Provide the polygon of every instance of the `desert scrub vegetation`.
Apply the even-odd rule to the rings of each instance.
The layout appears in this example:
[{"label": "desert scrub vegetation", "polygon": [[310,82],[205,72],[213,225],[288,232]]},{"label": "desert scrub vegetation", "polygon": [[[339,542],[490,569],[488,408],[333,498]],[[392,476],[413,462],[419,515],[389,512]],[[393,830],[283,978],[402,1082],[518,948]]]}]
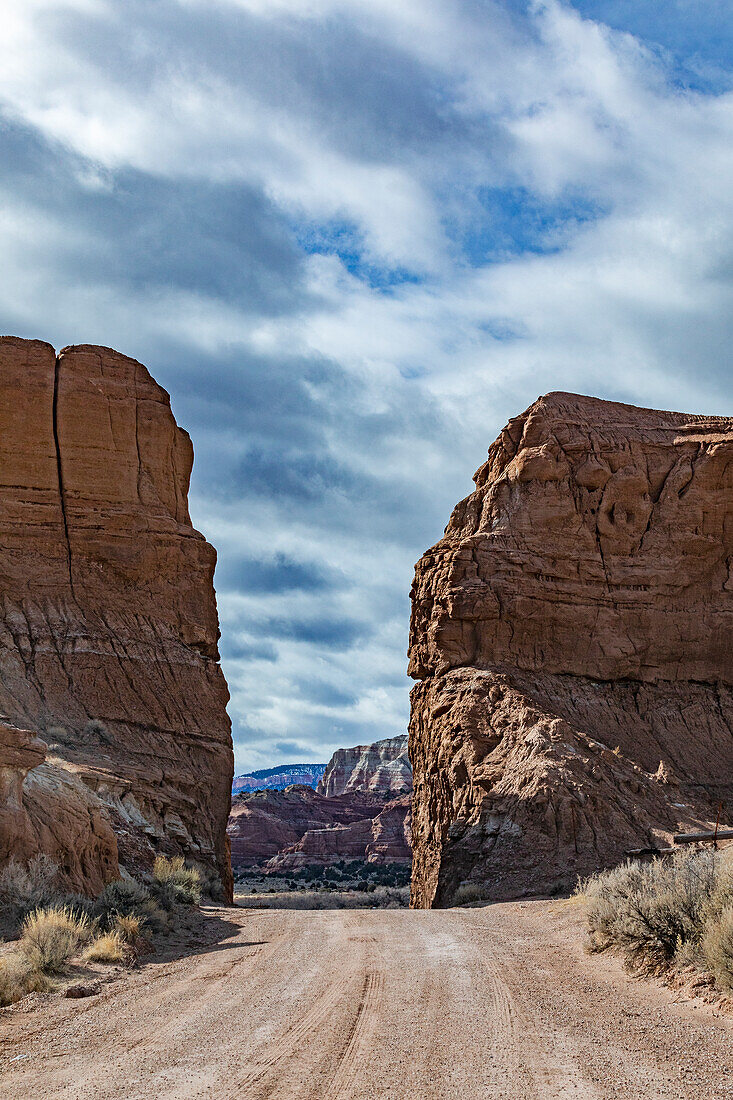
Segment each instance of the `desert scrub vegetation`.
[{"label": "desert scrub vegetation", "polygon": [[52,987],[49,979],[43,972],[32,965],[25,955],[17,951],[0,958],[0,1007],[6,1007],[16,1002],[29,993],[36,992],[46,992]]},{"label": "desert scrub vegetation", "polygon": [[129,961],[132,955],[132,949],[118,930],[99,934],[84,951],[82,958],[86,961],[98,962],[106,964],[123,964]]},{"label": "desert scrub vegetation", "polygon": [[0,872],[0,920],[6,933],[17,940],[13,950],[0,957],[0,1006],[10,1005],[30,992],[45,992],[54,988],[54,981],[68,972],[72,964],[105,964],[132,965],[140,955],[152,950],[152,936],[171,932],[182,907],[196,905],[201,898],[201,882],[197,870],[186,867],[182,859],[157,859],[150,881],[145,884],[130,878],[120,879],[107,884],[97,898],[65,893],[60,886],[58,866],[45,856],[39,856],[24,866],[13,860]]},{"label": "desert scrub vegetation", "polygon": [[5,924],[18,927],[28,914],[34,910],[50,904],[59,896],[58,879],[59,874],[57,864],[47,856],[39,854],[26,865],[21,864],[13,857],[0,873],[0,913]]},{"label": "desert scrub vegetation", "polygon": [[21,954],[25,956],[32,968],[48,975],[62,973],[66,968],[67,963],[94,937],[94,926],[85,915],[76,915],[69,907],[38,909],[27,916],[23,924],[18,949]]},{"label": "desert scrub vegetation", "polygon": [[615,950],[622,954],[629,969],[638,973],[661,974],[676,966],[692,965],[711,974],[718,988],[725,991],[733,988],[733,851],[723,852],[697,849],[678,852],[669,860],[658,859],[648,864],[628,862],[612,870],[600,873],[579,884],[578,890],[588,901],[589,947],[592,952]]},{"label": "desert scrub vegetation", "polygon": [[176,857],[169,859],[164,856],[160,856],[155,861],[153,869],[153,879],[158,885],[171,891],[175,900],[181,904],[194,905],[199,903],[201,899],[201,880],[199,872],[195,868],[186,867],[182,857]]},{"label": "desert scrub vegetation", "polygon": [[456,891],[453,904],[460,905],[474,903],[484,900],[486,891],[476,883],[462,883]]},{"label": "desert scrub vegetation", "polygon": [[168,932],[172,924],[170,913],[172,906],[166,907],[160,905],[158,901],[145,886],[134,880],[117,880],[108,884],[92,905],[92,913],[97,920],[102,931],[112,931],[120,918],[135,918],[141,927],[154,934]]},{"label": "desert scrub vegetation", "polygon": [[242,908],[298,909],[311,910],[373,908],[395,909],[407,907],[409,903],[409,888],[379,886],[370,892],[328,890],[295,890],[279,891],[270,887],[265,891],[247,894],[235,893],[235,904]]}]

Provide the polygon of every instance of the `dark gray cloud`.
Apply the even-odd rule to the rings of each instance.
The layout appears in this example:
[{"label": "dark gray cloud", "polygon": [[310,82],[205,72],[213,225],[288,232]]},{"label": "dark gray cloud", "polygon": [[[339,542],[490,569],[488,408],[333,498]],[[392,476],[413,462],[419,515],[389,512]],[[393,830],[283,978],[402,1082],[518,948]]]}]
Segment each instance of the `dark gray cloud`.
[{"label": "dark gray cloud", "polygon": [[33,131],[0,117],[0,192],[21,198],[24,205],[80,230],[48,260],[63,277],[80,278],[123,294],[129,292],[187,291],[233,304],[257,316],[276,314],[303,307],[307,298],[303,278],[303,259],[283,214],[257,188],[240,183],[165,178],[127,169],[89,179],[94,167]]},{"label": "dark gray cloud", "polygon": [[234,631],[228,631],[222,638],[220,642],[220,650],[222,658],[227,661],[268,662],[276,662],[278,658],[277,651],[273,644],[264,643],[259,638],[257,642],[249,641],[241,641]]},{"label": "dark gray cloud", "polygon": [[[57,15],[52,26],[55,39],[74,51],[93,69],[104,69],[105,77],[126,88],[133,82],[139,95],[152,96],[163,77],[185,80],[194,88],[221,73],[229,92],[247,94],[262,111],[269,113],[274,106],[287,117],[302,118],[307,126],[324,134],[335,147],[356,158],[382,162],[393,151],[421,156],[434,153],[436,143],[446,155],[463,155],[471,141],[508,140],[498,127],[487,135],[488,119],[481,123],[455,107],[450,78],[442,69],[416,57],[409,47],[400,48],[380,34],[378,26],[358,25],[345,9],[320,22],[305,18],[262,19],[261,14],[217,3],[184,6],[174,0],[127,0],[109,5],[103,15],[91,23],[83,13]],[[484,20],[495,5],[484,4]],[[130,25],[139,28],[137,34],[129,34]]]},{"label": "dark gray cloud", "polygon": [[337,649],[343,653],[354,647],[356,643],[364,640],[371,632],[371,625],[362,620],[337,617],[316,616],[311,618],[300,618],[295,614],[291,616],[272,617],[248,623],[248,628],[253,635],[266,638],[281,639],[329,649]]},{"label": "dark gray cloud", "polygon": [[295,590],[311,592],[321,591],[334,581],[326,575],[322,565],[293,560],[280,553],[271,561],[260,559],[229,557],[217,566],[217,586],[219,590],[229,590],[258,593],[272,593],[289,592]]}]

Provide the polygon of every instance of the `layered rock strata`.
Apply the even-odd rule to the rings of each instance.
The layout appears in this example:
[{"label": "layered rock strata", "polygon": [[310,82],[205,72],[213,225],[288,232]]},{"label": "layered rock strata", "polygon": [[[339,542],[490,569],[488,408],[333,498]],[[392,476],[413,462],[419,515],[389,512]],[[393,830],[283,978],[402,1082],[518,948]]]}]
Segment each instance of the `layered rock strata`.
[{"label": "layered rock strata", "polygon": [[442,540],[418,562],[412,593],[410,674],[421,682],[413,689],[410,742],[415,788],[413,811],[413,906],[450,905],[461,882],[476,883],[487,898],[568,887],[579,874],[616,862],[626,849],[659,845],[677,827],[710,821],[733,794],[733,661],[733,420],[654,411],[557,392],[542,398],[504,428],[475,477],[476,490],[456,507]]},{"label": "layered rock strata", "polygon": [[[375,864],[404,862],[408,863],[411,859],[410,826],[411,797],[406,795],[381,804],[375,814],[358,818],[351,823],[328,828],[313,828],[306,831],[297,843],[285,848],[267,862],[268,869],[277,871],[294,870],[310,865],[326,865],[345,860],[359,860]],[[336,796],[337,801],[348,796]]]},{"label": "layered rock strata", "polygon": [[[193,455],[190,439],[173,419],[168,396],[141,364],[107,348],[82,346],[64,349],[58,356],[48,344],[5,337],[0,344],[0,711],[16,726],[39,732],[71,784],[92,791],[116,830],[121,861],[149,860],[156,851],[180,852],[211,871],[230,897],[231,883],[226,827],[233,770],[227,689],[217,656],[218,622],[212,581],[216,553],[189,521],[187,495]],[[31,771],[23,786],[42,806],[38,768]]]},{"label": "layered rock strata", "polygon": [[404,734],[378,741],[372,744],[339,749],[333,754],[317,787],[318,792],[330,797],[358,790],[367,790],[380,793],[403,793],[412,790],[412,772],[408,752],[408,736]]},{"label": "layered rock strata", "polygon": [[107,882],[119,875],[118,846],[107,806],[71,771],[47,759],[47,746],[31,732],[0,721],[0,868],[13,859],[23,864],[42,854],[54,861],[67,885],[74,890],[98,893]]},{"label": "layered rock strata", "polygon": [[258,866],[271,870],[296,869],[307,864],[328,864],[344,859],[357,859],[372,862],[396,862],[410,859],[409,835],[410,796],[385,801],[384,797],[367,792],[356,792],[330,797],[322,795],[305,785],[295,785],[283,791],[266,790],[234,796],[228,829],[231,843],[233,866],[237,869]]}]

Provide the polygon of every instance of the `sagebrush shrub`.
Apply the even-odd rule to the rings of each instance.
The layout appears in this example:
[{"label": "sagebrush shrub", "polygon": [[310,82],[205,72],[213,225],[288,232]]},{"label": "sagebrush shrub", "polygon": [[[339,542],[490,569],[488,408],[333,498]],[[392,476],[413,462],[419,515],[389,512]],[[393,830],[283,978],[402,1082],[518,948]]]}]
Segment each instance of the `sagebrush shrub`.
[{"label": "sagebrush shrub", "polygon": [[463,883],[457,889],[454,900],[454,905],[459,905],[484,900],[485,891],[476,883]]},{"label": "sagebrush shrub", "polygon": [[651,864],[628,862],[612,870],[593,876],[578,887],[589,901],[588,914],[591,951],[621,949],[629,967],[641,971],[660,972],[675,962],[686,962],[705,955],[702,946],[706,936],[733,903],[733,869],[727,856],[715,851],[690,849],[676,852],[670,860],[655,859]]},{"label": "sagebrush shrub", "polygon": [[153,932],[166,931],[169,924],[167,916],[159,907],[149,890],[134,880],[129,881],[121,879],[108,884],[93,904],[93,912],[104,932],[112,930],[118,917],[133,916],[138,918],[141,924]]},{"label": "sagebrush shrub", "polygon": [[58,864],[44,854],[35,857],[26,864],[22,864],[13,857],[0,873],[0,911],[6,919],[17,926],[32,910],[51,904],[58,895],[57,883],[59,874]]},{"label": "sagebrush shrub", "polygon": [[67,964],[93,936],[94,926],[86,916],[76,917],[68,908],[35,909],[24,921],[18,948],[33,968],[48,974],[63,972]]},{"label": "sagebrush shrub", "polygon": [[154,878],[150,880],[148,888],[152,897],[160,909],[167,914],[172,913],[180,903],[179,894],[171,883],[167,882],[161,882]]},{"label": "sagebrush shrub", "polygon": [[718,986],[725,990],[733,990],[733,906],[729,906],[710,920],[703,934],[701,945],[701,952],[707,966],[713,975]]}]

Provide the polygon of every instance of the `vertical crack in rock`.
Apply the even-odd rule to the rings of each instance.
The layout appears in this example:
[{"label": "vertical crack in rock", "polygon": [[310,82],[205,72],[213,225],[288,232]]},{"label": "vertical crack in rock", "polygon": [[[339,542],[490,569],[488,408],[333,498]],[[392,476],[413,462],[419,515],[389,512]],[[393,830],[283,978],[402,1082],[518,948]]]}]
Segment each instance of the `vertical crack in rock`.
[{"label": "vertical crack in rock", "polygon": [[141,500],[142,458],[141,460],[140,437],[140,399],[139,394],[137,364],[134,369],[135,407],[135,440],[137,459],[137,475],[136,484],[138,500]]},{"label": "vertical crack in rock", "polygon": [[73,599],[75,599],[71,542],[66,505],[62,459],[59,434],[58,410],[60,371],[61,367],[60,356],[55,356],[52,415],[53,435],[57,469],[60,506],[65,539],[70,591]]},{"label": "vertical crack in rock", "polygon": [[727,686],[733,682],[733,593],[725,589],[733,550],[733,420],[650,410],[556,392],[540,399],[501,433],[475,477],[476,490],[456,507],[441,540],[418,563],[412,590],[409,672],[419,682],[411,692],[410,751],[414,775],[412,904],[421,907],[449,905],[466,881],[487,899],[570,888],[579,876],[623,859],[625,849],[666,845],[672,831],[713,821],[721,797],[733,803],[733,707]]}]

